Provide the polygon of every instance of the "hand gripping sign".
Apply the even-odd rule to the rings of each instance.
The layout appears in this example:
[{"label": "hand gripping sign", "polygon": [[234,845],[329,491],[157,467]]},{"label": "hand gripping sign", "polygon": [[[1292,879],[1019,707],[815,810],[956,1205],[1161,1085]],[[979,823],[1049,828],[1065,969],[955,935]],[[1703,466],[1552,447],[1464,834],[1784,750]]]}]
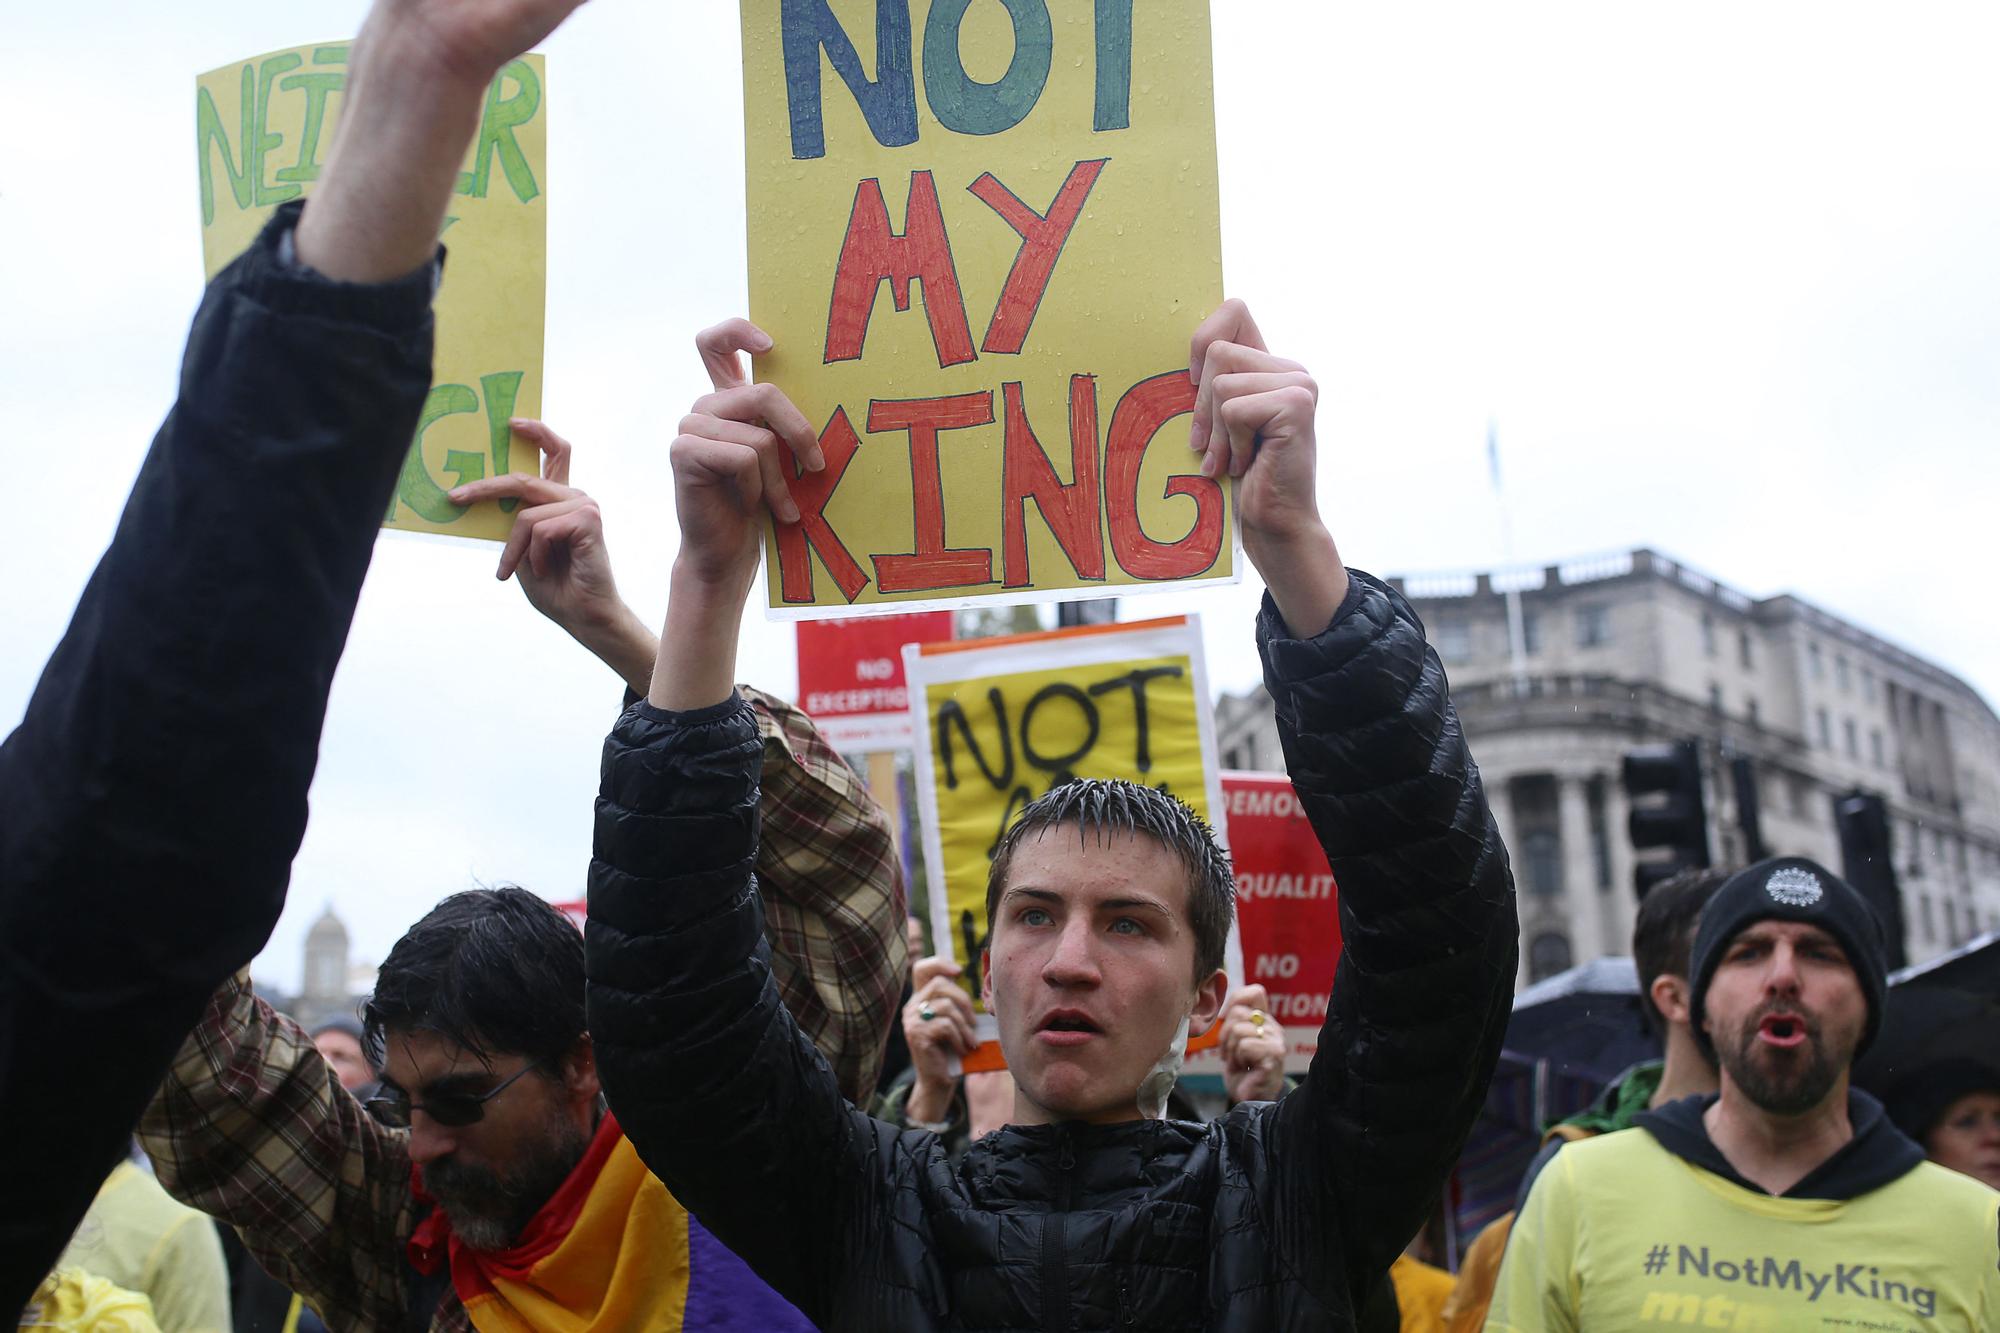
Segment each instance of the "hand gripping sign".
[{"label": "hand gripping sign", "polygon": [[[1183,616],[1137,623],[1084,627],[1013,637],[905,647],[904,654],[913,728],[933,940],[939,952],[960,963],[977,1004],[977,964],[986,938],[985,892],[990,859],[1006,826],[1025,804],[1070,778],[1125,778],[1162,788],[1209,819],[1226,848],[1228,843],[1198,619]],[[977,1026],[983,1046],[964,1062],[967,1070],[1000,1067],[996,1026],[982,1011]],[[1216,1072],[1220,1060],[1196,1055],[1214,1044],[1211,1033],[1190,1042],[1189,1072]],[[1224,962],[1232,980],[1243,977],[1241,949],[1232,931]]]},{"label": "hand gripping sign", "polygon": [[883,604],[958,606],[970,599],[1075,599],[1237,579],[1237,546],[1230,486],[1202,476],[1184,438],[1195,395],[1186,373],[1191,332],[1222,296],[1208,0],[742,0],[751,318],[776,340],[757,373],[782,388],[820,431],[827,467],[792,482],[803,521],[771,529],[766,552],[767,601],[773,617],[849,615]]},{"label": "hand gripping sign", "polygon": [[[433,383],[384,524],[391,528],[504,541],[519,501],[508,499],[460,509],[445,496],[455,486],[511,471],[539,472],[535,450],[515,451],[508,419],[541,416],[546,250],[546,124],[544,60],[531,53],[508,63],[489,89],[479,130],[445,219],[444,236],[451,253],[437,300]],[[212,70],[196,80],[196,122],[204,264],[210,279],[246,248],[277,205],[309,193],[324,167],[348,77],[349,43],[334,41],[272,52]]]}]

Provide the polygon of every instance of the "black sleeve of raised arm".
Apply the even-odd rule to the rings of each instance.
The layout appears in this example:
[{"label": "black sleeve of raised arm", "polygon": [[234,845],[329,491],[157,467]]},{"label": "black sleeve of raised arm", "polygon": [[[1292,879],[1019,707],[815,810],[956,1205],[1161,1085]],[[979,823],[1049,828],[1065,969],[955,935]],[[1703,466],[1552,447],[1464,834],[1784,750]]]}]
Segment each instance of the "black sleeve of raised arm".
[{"label": "black sleeve of raised arm", "polygon": [[1304,1087],[1276,1106],[1271,1146],[1275,1176],[1317,1196],[1290,1200],[1303,1216],[1323,1216],[1340,1239],[1349,1290],[1357,1307],[1437,1203],[1495,1067],[1511,999],[1518,937],[1509,864],[1447,694],[1444,672],[1410,606],[1388,586],[1355,571],[1350,596],[1332,625],[1312,640],[1293,640],[1268,598],[1259,623],[1259,641],[1289,772],[1334,871],[1344,945],[1315,1059]]},{"label": "black sleeve of raised arm", "polygon": [[0,1309],[18,1309],[60,1252],[211,993],[258,952],[276,921],[303,828],[327,695],[379,528],[429,385],[435,267],[381,287],[334,283],[281,260],[278,247],[298,214],[290,205],[208,289],[188,337],[177,401],[154,440],[117,529],[16,729],[0,747],[0,1199]]},{"label": "black sleeve of raised arm", "polygon": [[845,1246],[856,1239],[842,1220],[870,1188],[870,1168],[891,1131],[846,1104],[830,1066],[784,1007],[774,981],[756,876],[762,743],[749,703],[737,696],[708,709],[673,714],[640,702],[625,714],[606,743],[589,881],[587,1014],[603,1085],[612,1111],[648,1167],[709,1230],[811,1319],[824,1323]]}]

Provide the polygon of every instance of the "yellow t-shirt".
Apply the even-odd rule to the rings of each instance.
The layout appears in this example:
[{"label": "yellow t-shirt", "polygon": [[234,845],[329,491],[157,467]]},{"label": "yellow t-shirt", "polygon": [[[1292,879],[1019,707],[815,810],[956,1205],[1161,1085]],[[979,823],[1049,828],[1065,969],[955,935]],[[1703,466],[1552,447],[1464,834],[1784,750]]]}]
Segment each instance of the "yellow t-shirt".
[{"label": "yellow t-shirt", "polygon": [[1486,1328],[1489,1333],[1541,1333],[1545,1330],[1640,1330],[1668,1326],[1758,1331],[1839,1330],[1891,1333],[2000,1330],[2000,1192],[1926,1161],[1889,1184],[1850,1200],[1774,1198],[1733,1183],[1670,1154],[1647,1130],[1636,1128],[1568,1145],[1539,1177],[1509,1238]]},{"label": "yellow t-shirt", "polygon": [[130,1162],[120,1162],[108,1176],[58,1264],[103,1276],[118,1286],[148,1295],[162,1333],[229,1333],[231,1323],[227,1272],[219,1235],[211,1218],[177,1202],[147,1173]]}]

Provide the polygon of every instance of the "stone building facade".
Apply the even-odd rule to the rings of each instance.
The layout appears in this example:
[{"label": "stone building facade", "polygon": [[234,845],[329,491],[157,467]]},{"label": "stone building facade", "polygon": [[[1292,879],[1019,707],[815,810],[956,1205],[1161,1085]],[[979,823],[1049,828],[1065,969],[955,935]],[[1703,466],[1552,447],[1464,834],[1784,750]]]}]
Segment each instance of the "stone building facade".
[{"label": "stone building facade", "polygon": [[[1800,854],[1842,868],[1833,802],[1853,790],[1877,793],[1886,799],[1912,963],[2000,927],[2000,719],[1976,691],[1948,671],[1791,595],[1755,600],[1653,551],[1637,551],[1555,567],[1395,580],[1415,605],[1448,672],[1461,721],[1512,857],[1520,895],[1524,984],[1604,954],[1627,954],[1636,903],[1620,760],[1634,746],[1693,738],[1702,743],[1711,849],[1719,865],[1744,859],[1727,758],[1750,757],[1756,774],[1763,838],[1771,854]],[[1269,701],[1261,687],[1217,704],[1217,736],[1226,767],[1282,768]],[[1517,670],[1507,593],[1518,593],[1522,652]]]}]

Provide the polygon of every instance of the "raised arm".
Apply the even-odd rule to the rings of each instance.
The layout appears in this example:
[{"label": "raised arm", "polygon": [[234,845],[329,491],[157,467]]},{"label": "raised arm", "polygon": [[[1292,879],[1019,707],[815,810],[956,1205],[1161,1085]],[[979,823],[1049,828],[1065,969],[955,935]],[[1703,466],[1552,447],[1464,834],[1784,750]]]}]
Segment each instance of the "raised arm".
[{"label": "raised arm", "polygon": [[1511,872],[1447,693],[1444,673],[1408,603],[1383,584],[1344,567],[1316,507],[1315,387],[1299,366],[1269,355],[1247,310],[1232,302],[1206,324],[1195,343],[1195,372],[1201,383],[1194,444],[1237,475],[1244,546],[1270,590],[1257,635],[1290,774],[1339,884],[1343,950],[1314,1064],[1304,1087],[1271,1111],[1272,1207],[1312,1223],[1295,1234],[1338,1239],[1351,1300],[1358,1306],[1435,1205],[1491,1077],[1508,1010],[1517,948]]},{"label": "raised arm", "polygon": [[[846,1097],[860,1105],[872,1097],[889,1022],[903,982],[907,948],[901,867],[884,814],[849,766],[827,744],[807,717],[789,703],[748,688],[738,689],[751,704],[762,745],[760,815],[763,829],[756,860],[775,977],[784,1004],[833,1067]],[[520,585],[529,603],[614,671],[627,685],[629,706],[650,689],[660,641],[619,595],[599,509],[590,495],[571,484],[572,445],[541,422],[520,420],[514,430],[542,452],[540,475],[516,474],[475,481],[451,493],[460,505],[510,497],[523,503],[495,573]]]},{"label": "raised arm", "polygon": [[[776,390],[743,382],[735,353],[769,346],[761,334],[740,321],[703,334],[701,346],[718,386],[684,421],[672,453],[682,544],[649,697],[628,710],[607,742],[597,819],[587,932],[589,1020],[606,1096],[645,1162],[706,1227],[808,1316],[824,1323],[837,1281],[858,1242],[841,1224],[851,1192],[872,1189],[894,1133],[847,1104],[833,1070],[782,1003],[766,918],[778,895],[759,891],[760,773],[767,751],[752,704],[733,687],[739,619],[756,570],[761,517],[768,510],[788,519],[782,475],[792,458],[817,463],[817,446],[803,418]],[[824,864],[798,867],[804,880],[875,859],[881,851],[851,823],[809,843]],[[901,955],[884,937],[882,955]]]},{"label": "raised arm", "polygon": [[[0,1210],[0,1308],[18,1308],[60,1251],[210,992],[259,950],[276,920],[302,831],[327,695],[378,529],[429,386],[436,235],[490,79],[501,63],[547,33],[579,0],[381,0],[362,29],[338,143],[311,201],[283,209],[249,250],[211,283],[188,338],[177,403],[153,443],[116,532],[17,729],[0,750],[0,1052],[0,1192],[35,1206]],[[91,963],[77,964],[75,923],[91,922]]]}]

